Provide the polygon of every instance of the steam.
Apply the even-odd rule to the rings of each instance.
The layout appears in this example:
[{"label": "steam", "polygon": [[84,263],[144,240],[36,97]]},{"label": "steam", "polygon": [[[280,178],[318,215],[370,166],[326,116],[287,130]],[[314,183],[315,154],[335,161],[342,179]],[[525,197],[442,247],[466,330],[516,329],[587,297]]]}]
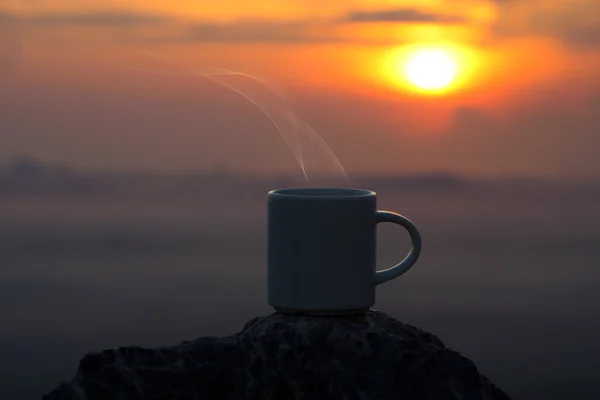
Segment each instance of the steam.
[{"label": "steam", "polygon": [[[275,87],[264,80],[250,74],[218,67],[206,66],[200,68],[188,66],[156,55],[147,51],[138,49],[137,52],[167,64],[178,69],[181,73],[164,73],[136,67],[127,67],[127,69],[139,72],[177,77],[191,77],[207,79],[240,95],[259,109],[272,123],[292,153],[300,168],[303,179],[307,181],[319,177],[324,177],[336,179],[342,178],[347,179],[346,173],[338,158],[322,137],[318,134],[302,119],[290,109],[282,94]],[[236,77],[240,80],[231,79]]]}]

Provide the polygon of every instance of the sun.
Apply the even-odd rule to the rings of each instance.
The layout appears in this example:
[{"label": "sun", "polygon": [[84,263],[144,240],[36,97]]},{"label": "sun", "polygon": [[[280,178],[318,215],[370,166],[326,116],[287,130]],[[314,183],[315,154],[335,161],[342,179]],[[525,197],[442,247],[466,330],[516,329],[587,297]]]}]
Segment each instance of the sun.
[{"label": "sun", "polygon": [[403,66],[403,73],[408,82],[417,89],[424,91],[438,92],[446,89],[450,87],[456,78],[458,69],[457,62],[451,52],[441,49],[421,49],[415,51],[408,55]]},{"label": "sun", "polygon": [[468,45],[453,42],[441,41],[442,42],[419,43],[408,44],[384,50],[378,63],[370,75],[383,87],[401,92],[405,95],[412,93],[421,96],[438,96],[442,97],[453,96],[471,90],[481,78],[480,74],[484,57],[481,52],[477,51]]}]

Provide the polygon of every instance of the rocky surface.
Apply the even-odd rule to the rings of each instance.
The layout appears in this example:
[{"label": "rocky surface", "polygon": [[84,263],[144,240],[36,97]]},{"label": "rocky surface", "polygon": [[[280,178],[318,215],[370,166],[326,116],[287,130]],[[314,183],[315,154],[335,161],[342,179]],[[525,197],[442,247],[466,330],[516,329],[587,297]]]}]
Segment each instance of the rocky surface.
[{"label": "rocky surface", "polygon": [[508,400],[508,396],[482,376],[472,362],[446,347],[437,337],[420,329],[400,322],[381,312],[371,311],[360,315],[332,317],[298,316],[276,313],[250,320],[240,333],[224,338],[206,337],[172,347],[154,348],[126,347],[87,354],[81,361],[76,377],[68,383],[63,383],[43,400],[169,399],[237,399],[276,400],[300,399],[313,400],[355,399],[448,400]]}]

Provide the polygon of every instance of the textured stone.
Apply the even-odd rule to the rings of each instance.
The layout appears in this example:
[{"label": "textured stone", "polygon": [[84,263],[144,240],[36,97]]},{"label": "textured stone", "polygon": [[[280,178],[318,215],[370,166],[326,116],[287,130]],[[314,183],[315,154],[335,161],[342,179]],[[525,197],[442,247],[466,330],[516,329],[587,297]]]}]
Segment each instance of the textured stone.
[{"label": "textured stone", "polygon": [[365,314],[333,317],[275,314],[250,320],[239,334],[222,338],[206,337],[171,347],[148,349],[137,347],[125,347],[86,355],[81,361],[77,375],[71,382],[62,384],[43,399],[47,400],[166,399],[241,399],[274,400],[302,399],[311,400],[357,399],[440,400],[508,400],[508,396],[482,376],[472,362],[446,347],[437,337],[415,327],[404,324],[377,310]]}]

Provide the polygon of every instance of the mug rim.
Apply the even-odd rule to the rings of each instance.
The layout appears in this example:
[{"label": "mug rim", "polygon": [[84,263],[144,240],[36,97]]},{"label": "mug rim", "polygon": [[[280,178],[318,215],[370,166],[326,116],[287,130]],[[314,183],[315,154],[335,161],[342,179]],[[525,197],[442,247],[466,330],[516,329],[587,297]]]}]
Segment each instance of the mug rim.
[{"label": "mug rim", "polygon": [[269,191],[268,195],[274,197],[299,198],[322,199],[358,198],[370,197],[377,195],[374,191],[362,189],[326,187],[298,187],[294,188],[290,188],[274,189]]}]

